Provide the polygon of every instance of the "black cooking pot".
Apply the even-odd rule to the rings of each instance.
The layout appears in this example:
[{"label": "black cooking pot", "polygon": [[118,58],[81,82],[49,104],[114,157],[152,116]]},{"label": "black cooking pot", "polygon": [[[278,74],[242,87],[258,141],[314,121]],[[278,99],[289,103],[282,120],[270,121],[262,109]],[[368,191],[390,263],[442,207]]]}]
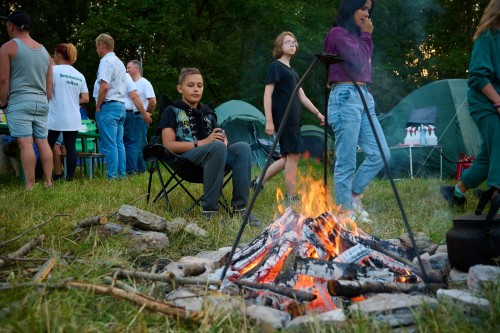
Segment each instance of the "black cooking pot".
[{"label": "black cooking pot", "polygon": [[495,265],[494,259],[500,257],[500,215],[497,214],[492,221],[486,221],[486,215],[481,215],[468,214],[453,219],[453,227],[446,233],[446,240],[448,251],[448,255],[451,266],[456,268],[462,271],[467,272],[471,266],[478,264]]}]

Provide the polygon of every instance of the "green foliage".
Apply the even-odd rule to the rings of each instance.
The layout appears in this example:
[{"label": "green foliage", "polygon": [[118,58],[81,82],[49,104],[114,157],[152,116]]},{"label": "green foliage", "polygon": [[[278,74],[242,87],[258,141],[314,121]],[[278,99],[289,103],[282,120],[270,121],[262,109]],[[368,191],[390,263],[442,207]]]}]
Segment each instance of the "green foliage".
[{"label": "green foliage", "polygon": [[[92,90],[99,60],[95,52],[94,40],[100,33],[107,32],[115,38],[117,55],[125,61],[143,56],[144,76],[151,81],[158,97],[162,92],[174,100],[179,98],[175,88],[179,70],[183,67],[199,67],[207,80],[204,101],[219,104],[230,99],[242,99],[261,109],[266,70],[272,59],[271,52],[273,40],[283,30],[293,31],[300,43],[300,51],[292,63],[300,75],[304,73],[316,54],[322,51],[323,39],[329,29],[340,0],[331,1],[319,0],[306,3],[302,1],[208,0],[177,1],[173,0],[118,1],[102,0],[92,2],[78,1],[10,1],[0,4],[1,13],[7,13],[12,9],[23,8],[33,17],[32,35],[51,51],[60,42],[73,42],[79,50],[79,59],[75,65],[86,77],[88,86]],[[373,89],[379,113],[390,111],[402,98],[415,89],[434,80],[466,77],[472,42],[471,38],[480,16],[488,0],[423,0],[409,1],[385,0],[378,2],[373,15],[375,48],[373,62]],[[304,86],[307,95],[320,110],[325,110],[325,66],[317,66]],[[304,123],[315,123],[315,119],[306,113]],[[4,28],[0,33],[2,40],[8,40]],[[93,116],[93,98],[88,113]]]}]

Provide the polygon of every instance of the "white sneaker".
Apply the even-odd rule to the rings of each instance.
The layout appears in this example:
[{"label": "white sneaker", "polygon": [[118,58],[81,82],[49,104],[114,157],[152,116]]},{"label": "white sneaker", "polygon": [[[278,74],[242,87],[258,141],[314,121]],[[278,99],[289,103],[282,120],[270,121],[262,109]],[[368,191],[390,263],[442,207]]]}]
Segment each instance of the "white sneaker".
[{"label": "white sneaker", "polygon": [[367,223],[369,224],[373,222],[369,217],[369,213],[365,210],[364,210],[360,200],[353,197],[352,204],[353,209],[353,213],[354,213],[356,218],[354,220],[357,222]]}]

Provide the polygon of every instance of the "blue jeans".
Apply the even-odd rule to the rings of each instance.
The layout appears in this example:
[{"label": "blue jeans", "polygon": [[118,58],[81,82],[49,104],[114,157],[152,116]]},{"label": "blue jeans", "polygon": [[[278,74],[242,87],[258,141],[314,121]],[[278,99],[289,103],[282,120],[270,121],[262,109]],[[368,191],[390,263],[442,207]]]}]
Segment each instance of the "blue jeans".
[{"label": "blue jeans", "polygon": [[107,172],[106,177],[109,179],[124,178],[126,170],[126,160],[123,139],[125,116],[125,110],[124,103],[117,102],[113,102],[102,105],[100,112],[96,112],[95,116],[100,135],[102,153],[105,155],[106,168]]},{"label": "blue jeans", "polygon": [[[334,184],[336,204],[341,205],[345,209],[352,209],[352,199],[353,195],[361,194],[382,168],[384,164],[359,93],[353,84],[337,84],[330,93],[328,104],[328,121],[335,134],[335,151],[336,159],[334,175]],[[360,87],[365,99],[385,156],[388,162],[390,153],[381,127],[375,113],[375,105],[373,97],[365,85]],[[367,156],[356,171],[356,152],[358,144]]]},{"label": "blue jeans", "polygon": [[143,148],[147,143],[147,136],[148,126],[143,119],[142,115],[140,114],[136,116],[137,140],[138,151],[137,158],[137,172],[144,172],[146,169],[146,165],[145,161],[143,157]]},{"label": "blue jeans", "polygon": [[124,126],[123,142],[125,147],[126,163],[126,170],[127,174],[133,174],[137,172],[138,141],[137,143],[138,133],[137,134],[138,126],[136,117],[133,112],[127,111]]}]

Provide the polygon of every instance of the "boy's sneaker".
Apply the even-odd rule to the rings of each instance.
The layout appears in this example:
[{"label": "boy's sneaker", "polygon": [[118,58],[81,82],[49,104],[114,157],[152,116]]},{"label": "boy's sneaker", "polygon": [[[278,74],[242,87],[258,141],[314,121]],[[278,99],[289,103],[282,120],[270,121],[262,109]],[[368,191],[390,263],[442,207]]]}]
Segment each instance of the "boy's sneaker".
[{"label": "boy's sneaker", "polygon": [[458,197],[454,195],[454,190],[455,190],[454,186],[444,185],[440,187],[440,193],[442,197],[446,200],[451,207],[456,207],[463,208],[466,202],[466,198],[464,197]]},{"label": "boy's sneaker", "polygon": [[[248,217],[248,223],[251,227],[255,227],[257,228],[261,227],[261,224],[259,220],[251,213],[250,213]],[[232,216],[235,217],[240,217],[242,218],[246,212],[246,208],[242,208],[244,209],[234,209]]]},{"label": "boy's sneaker", "polygon": [[[255,178],[250,182],[250,187],[255,191],[257,191],[258,182],[258,178],[259,177]],[[260,192],[261,191],[264,189],[264,185],[262,184],[260,188]]]},{"label": "boy's sneaker", "polygon": [[202,213],[202,218],[209,221],[213,220],[217,215],[218,213],[218,211],[207,210],[203,210]]}]

